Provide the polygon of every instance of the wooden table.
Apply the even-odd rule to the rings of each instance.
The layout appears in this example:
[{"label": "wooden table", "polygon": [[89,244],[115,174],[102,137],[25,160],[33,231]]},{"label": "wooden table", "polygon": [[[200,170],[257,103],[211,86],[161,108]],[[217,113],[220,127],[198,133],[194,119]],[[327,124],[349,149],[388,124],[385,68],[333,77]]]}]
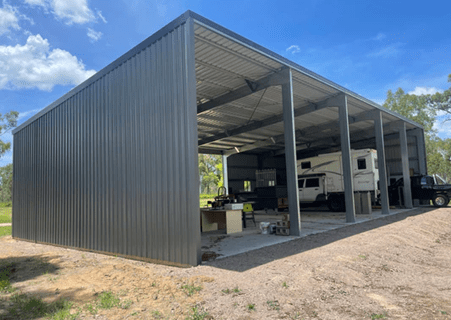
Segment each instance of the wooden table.
[{"label": "wooden table", "polygon": [[201,216],[201,224],[203,232],[211,231],[221,229],[226,229],[227,234],[242,232],[242,210],[218,210],[207,208],[200,210]]}]

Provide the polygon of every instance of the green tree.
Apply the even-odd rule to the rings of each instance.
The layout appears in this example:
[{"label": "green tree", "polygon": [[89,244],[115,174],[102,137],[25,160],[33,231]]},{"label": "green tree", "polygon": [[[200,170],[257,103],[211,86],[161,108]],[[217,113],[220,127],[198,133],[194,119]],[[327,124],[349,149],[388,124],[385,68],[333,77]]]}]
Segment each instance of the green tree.
[{"label": "green tree", "polygon": [[429,137],[434,135],[433,126],[436,119],[436,109],[433,108],[429,102],[430,96],[428,95],[422,95],[420,96],[407,94],[399,87],[398,90],[394,93],[389,89],[387,93],[387,98],[383,105],[386,108],[396,112],[420,124],[424,127],[425,134]]},{"label": "green tree", "polygon": [[[439,93],[439,92],[429,97],[429,104],[436,110],[440,112],[440,111],[448,115],[448,118],[444,121],[448,121],[451,120],[451,86],[449,89],[444,91],[443,93]],[[448,77],[448,82],[451,83],[451,74],[449,74]]]},{"label": "green tree", "polygon": [[[14,111],[5,114],[4,115],[0,114],[0,138],[5,133],[17,125],[18,112]],[[1,138],[0,141],[0,158],[9,150],[11,146],[11,142],[4,142]]]},{"label": "green tree", "polygon": [[383,105],[386,108],[394,111],[420,124],[424,127],[427,158],[428,174],[438,174],[447,180],[451,179],[451,161],[449,161],[451,154],[451,139],[441,139],[437,136],[433,126],[439,111],[445,111],[448,102],[448,111],[451,115],[451,110],[449,106],[449,89],[443,93],[439,93],[432,95],[419,95],[421,96],[407,94],[399,87],[394,94],[390,89],[387,93],[387,98]]},{"label": "green tree", "polygon": [[1,167],[0,168],[0,202],[4,202],[11,201],[12,199],[12,182],[13,164],[8,164],[8,165]]},{"label": "green tree", "polygon": [[434,139],[428,139],[426,146],[428,162],[428,172],[431,174],[437,174],[449,182],[451,181],[451,138],[445,139],[436,138]]},{"label": "green tree", "polygon": [[198,157],[199,166],[200,184],[200,192],[209,194],[216,193],[218,188],[223,185],[222,174],[222,157],[219,155],[199,154]]}]

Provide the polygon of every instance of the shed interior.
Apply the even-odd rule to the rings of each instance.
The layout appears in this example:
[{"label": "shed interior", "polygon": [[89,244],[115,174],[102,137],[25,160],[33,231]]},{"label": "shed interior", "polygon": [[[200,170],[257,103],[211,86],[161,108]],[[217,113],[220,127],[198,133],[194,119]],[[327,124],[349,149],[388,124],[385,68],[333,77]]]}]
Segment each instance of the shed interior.
[{"label": "shed interior", "polygon": [[[252,192],[256,185],[255,170],[276,169],[278,184],[286,184],[285,147],[282,87],[277,80],[287,67],[292,71],[292,77],[296,158],[301,159],[331,152],[341,151],[339,116],[339,110],[328,102],[335,97],[345,94],[347,98],[350,144],[352,149],[377,148],[374,118],[370,117],[373,112],[381,111],[385,144],[385,159],[389,178],[396,179],[403,175],[399,128],[401,123],[405,127],[407,138],[409,168],[416,174],[425,173],[424,150],[418,147],[423,143],[420,138],[423,134],[421,126],[363,97],[212,22],[194,14],[197,111],[199,153],[220,154],[227,158],[228,188],[231,193],[244,191],[244,181],[250,181]],[[301,208],[302,228],[302,235],[313,231],[318,225],[309,231],[309,225],[318,221],[304,221],[303,215],[311,217],[312,211],[308,212]],[[322,219],[328,224],[336,224],[338,220],[333,220],[329,212],[324,214]],[[247,245],[246,241],[238,244],[240,240],[230,240],[230,244],[237,241],[236,247],[241,248]],[[322,208],[313,210],[314,215],[318,216]],[[204,249],[205,236],[201,243]],[[340,218],[342,224],[344,219]]]},{"label": "shed interior", "polygon": [[[399,123],[405,123],[408,136],[410,167],[418,174],[425,170],[420,169],[417,137],[412,133],[422,130],[421,126],[391,111],[385,109],[373,102],[232,32],[194,13],[196,81],[198,133],[199,153],[234,155],[230,160],[240,158],[254,169],[276,168],[284,175],[285,154],[284,129],[281,86],[277,84],[277,77],[285,67],[292,69],[296,149],[298,159],[341,150],[338,107],[328,107],[327,100],[345,92],[347,99],[349,122],[350,141],[352,149],[376,148],[374,121],[367,116],[374,110],[381,110],[382,114],[387,167],[391,176],[398,177],[402,176],[401,160],[399,149]],[[252,178],[246,168],[237,168],[229,163],[230,183],[234,191],[238,189],[236,173],[241,170],[243,174],[242,181]]]}]

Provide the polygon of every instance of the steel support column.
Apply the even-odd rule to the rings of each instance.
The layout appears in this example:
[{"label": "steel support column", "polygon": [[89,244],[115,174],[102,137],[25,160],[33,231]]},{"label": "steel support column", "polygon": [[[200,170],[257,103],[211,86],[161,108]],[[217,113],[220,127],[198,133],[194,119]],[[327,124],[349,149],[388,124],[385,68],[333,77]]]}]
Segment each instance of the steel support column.
[{"label": "steel support column", "polygon": [[406,127],[404,121],[399,128],[399,134],[401,154],[402,164],[402,168],[404,184],[404,204],[406,208],[413,208],[412,200],[411,187],[410,181],[409,162],[409,157],[407,140]]},{"label": "steel support column", "polygon": [[420,174],[422,175],[426,175],[427,174],[427,170],[426,153],[425,147],[424,130],[422,129],[416,129],[415,128],[413,136],[414,135],[416,139],[417,149],[417,153],[419,165]]},{"label": "steel support column", "polygon": [[345,194],[346,216],[346,222],[350,223],[355,222],[355,208],[354,191],[353,184],[352,163],[352,159],[350,145],[349,122],[347,102],[347,98],[344,93],[336,98],[339,111],[339,118],[340,134],[342,154],[343,177],[344,183]]},{"label": "steel support column", "polygon": [[228,156],[226,155],[222,155],[222,163],[223,169],[222,167],[223,179],[223,186],[224,186],[226,190],[226,194],[229,194],[228,183],[228,175],[227,164],[227,160]]},{"label": "steel support column", "polygon": [[301,223],[299,209],[299,196],[297,178],[296,147],[295,135],[294,114],[293,92],[292,83],[292,74],[291,69],[287,69],[283,71],[287,80],[282,85],[282,94],[283,112],[284,126],[285,148],[287,183],[288,201],[290,216],[290,235],[294,235],[299,236],[301,232]]},{"label": "steel support column", "polygon": [[375,136],[377,152],[378,161],[379,179],[380,197],[381,201],[382,214],[390,214],[389,207],[388,186],[387,179],[387,175],[385,157],[384,135],[383,130],[383,122],[382,115],[381,111],[376,111],[374,118]]}]

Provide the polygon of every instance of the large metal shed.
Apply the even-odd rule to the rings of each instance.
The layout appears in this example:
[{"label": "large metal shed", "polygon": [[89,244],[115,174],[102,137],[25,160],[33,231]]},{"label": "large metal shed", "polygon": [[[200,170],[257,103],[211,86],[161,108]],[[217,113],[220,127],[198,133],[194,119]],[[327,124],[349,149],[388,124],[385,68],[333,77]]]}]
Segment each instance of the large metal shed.
[{"label": "large metal shed", "polygon": [[[197,152],[243,156],[255,155],[284,158],[291,220],[291,234],[298,235],[301,229],[297,185],[296,158],[340,148],[344,155],[344,179],[346,187],[347,221],[354,222],[354,196],[351,175],[350,148],[367,147],[377,148],[381,179],[382,211],[389,214],[387,194],[386,164],[407,179],[411,168],[418,173],[426,173],[423,131],[421,126],[362,97],[188,10],[182,15],[14,130],[13,217],[13,238],[115,254],[157,262],[184,265],[196,265],[201,262]],[[413,206],[407,185],[405,190],[406,206]],[[385,147],[384,140],[396,142]]]}]

